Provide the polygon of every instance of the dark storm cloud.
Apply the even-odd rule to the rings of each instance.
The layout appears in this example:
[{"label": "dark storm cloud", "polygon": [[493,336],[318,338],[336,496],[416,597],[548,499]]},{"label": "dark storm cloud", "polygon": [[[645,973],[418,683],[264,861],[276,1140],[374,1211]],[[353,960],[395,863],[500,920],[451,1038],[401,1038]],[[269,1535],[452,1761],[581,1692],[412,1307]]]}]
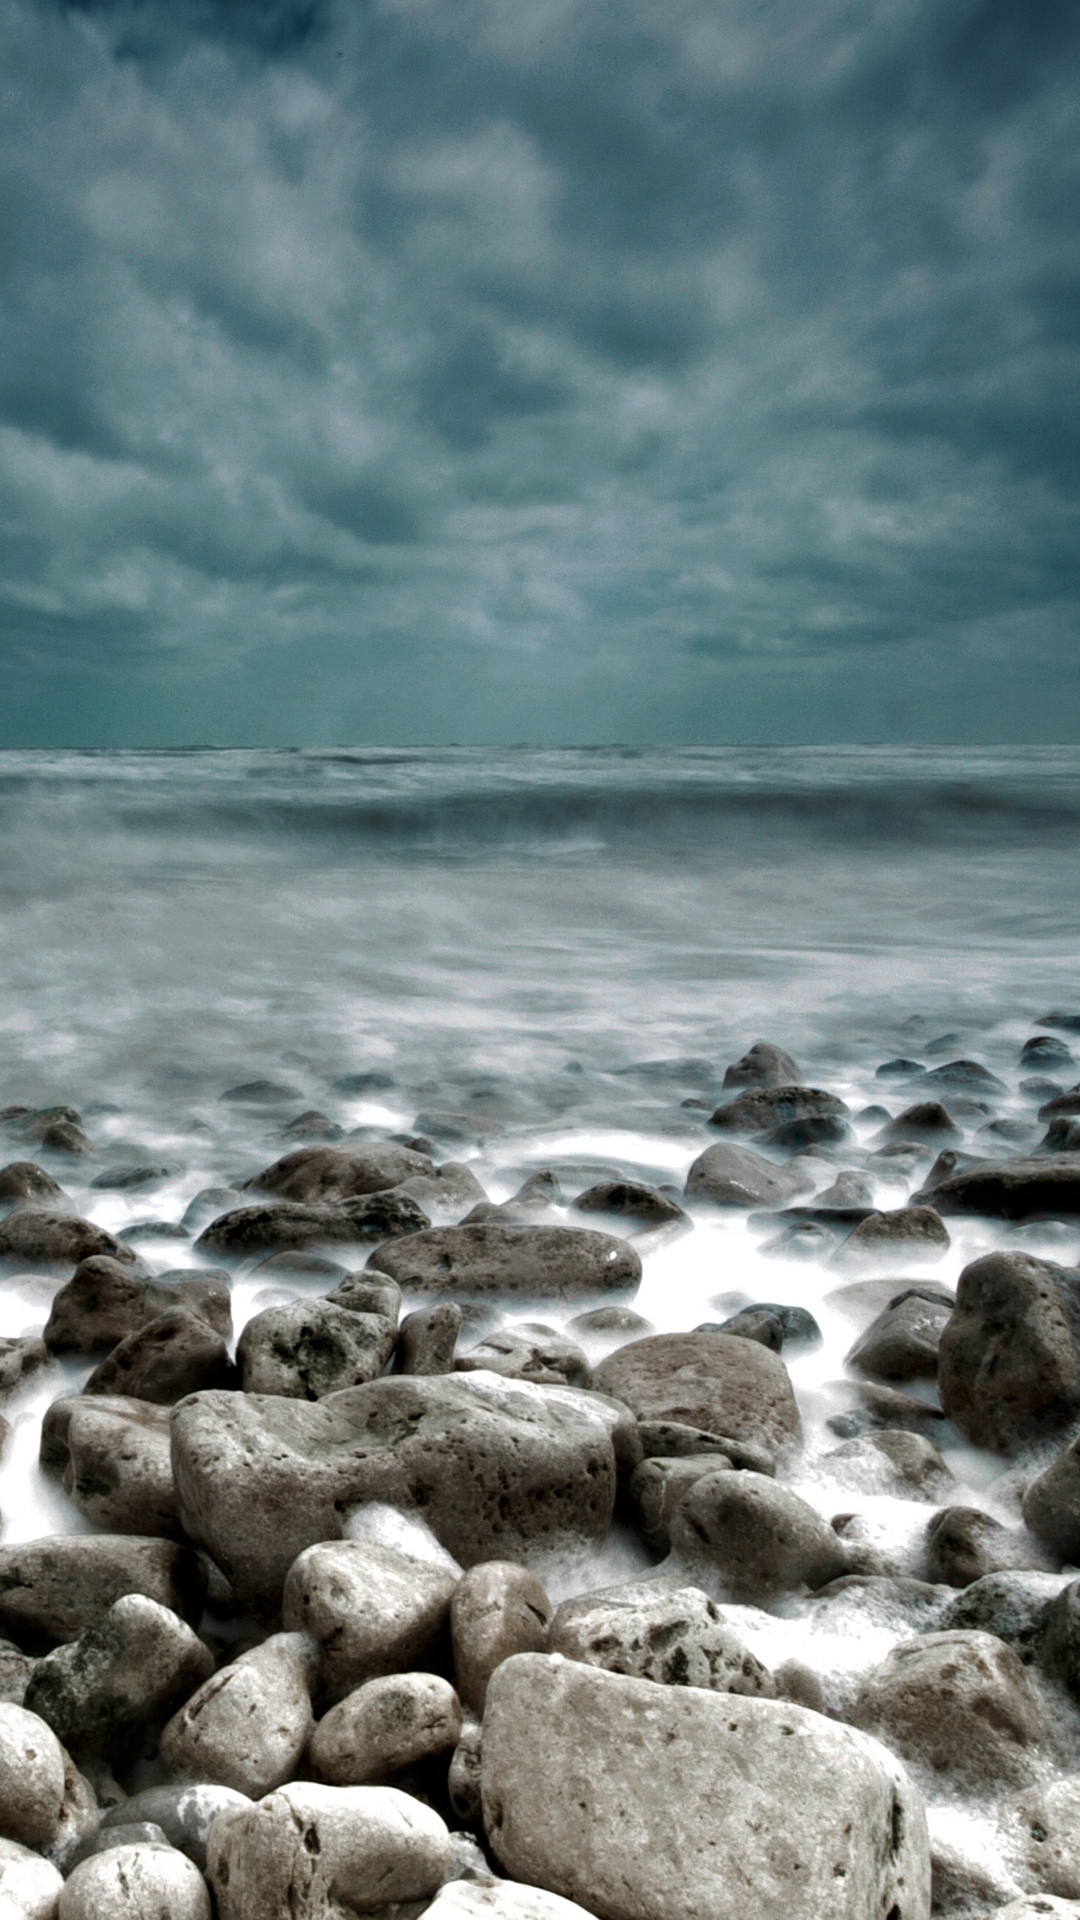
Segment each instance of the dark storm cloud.
[{"label": "dark storm cloud", "polygon": [[1079,8],[1056,0],[619,0],[0,0],[0,640],[8,665],[5,737],[179,738],[628,737],[1061,736],[1079,731],[1080,273]]}]

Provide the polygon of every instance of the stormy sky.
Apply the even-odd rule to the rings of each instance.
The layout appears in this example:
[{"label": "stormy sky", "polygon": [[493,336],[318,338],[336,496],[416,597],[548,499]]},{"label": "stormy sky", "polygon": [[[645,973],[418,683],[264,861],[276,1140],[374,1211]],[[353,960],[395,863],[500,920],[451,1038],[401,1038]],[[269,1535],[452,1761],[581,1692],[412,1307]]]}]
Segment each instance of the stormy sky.
[{"label": "stormy sky", "polygon": [[345,0],[0,0],[0,746],[433,741],[1070,740],[1080,738],[1080,8],[1070,0]]}]

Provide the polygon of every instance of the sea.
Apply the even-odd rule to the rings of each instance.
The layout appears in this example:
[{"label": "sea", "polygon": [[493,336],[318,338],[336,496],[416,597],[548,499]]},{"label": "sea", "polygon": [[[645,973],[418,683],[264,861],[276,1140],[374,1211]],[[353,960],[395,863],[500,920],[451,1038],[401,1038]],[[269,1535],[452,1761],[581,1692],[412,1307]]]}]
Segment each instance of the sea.
[{"label": "sea", "polygon": [[[839,1094],[853,1113],[851,1141],[821,1152],[812,1169],[821,1190],[845,1167],[864,1168],[886,1119],[913,1097],[876,1070],[897,1055],[928,1065],[973,1058],[1006,1083],[990,1113],[961,1116],[967,1152],[1001,1150],[982,1129],[1007,1117],[1019,1142],[1042,1135],[1018,1059],[1023,1043],[1061,1013],[1080,1013],[1080,750],[1072,748],[375,748],[0,753],[0,1106],[74,1107],[94,1153],[39,1155],[81,1212],[117,1233],[154,1219],[174,1228],[196,1192],[246,1179],[288,1148],[287,1123],[310,1109],[361,1137],[408,1136],[432,1108],[482,1122],[446,1155],[467,1161],[493,1200],[507,1199],[533,1169],[554,1168],[566,1198],[611,1172],[679,1189],[704,1146],[726,1066],[759,1039],[785,1047],[809,1083]],[[777,1257],[766,1224],[740,1213],[695,1211],[692,1232],[642,1241],[645,1275],[635,1306],[658,1331],[715,1322],[743,1301],[800,1304],[819,1320],[822,1345],[790,1356],[808,1442],[794,1485],[826,1515],[858,1505],[864,1534],[917,1574],[928,1506],[849,1487],[828,1463],[849,1348],[859,1329],[833,1260]],[[903,1619],[797,1604],[776,1616],[730,1609],[762,1658],[805,1657],[827,1676],[831,1710],[844,1711],[861,1674],[911,1628]],[[42,1407],[80,1378],[69,1365],[26,1387],[3,1408],[14,1430],[0,1473],[3,1542],[88,1526],[35,1462]],[[953,1288],[963,1263],[995,1246],[1021,1247],[1073,1265],[1080,1231],[1058,1222],[1019,1228],[950,1219],[951,1246],[915,1273]],[[1005,1462],[953,1445],[954,1500],[1016,1523],[1016,1483]],[[60,1276],[11,1274],[0,1280],[1,1334],[40,1329]],[[640,1550],[620,1535],[603,1563],[552,1574],[564,1593],[640,1573]],[[103,1169],[135,1156],[168,1169],[151,1188],[120,1192],[92,1185]],[[235,1325],[282,1292],[248,1266],[235,1276]],[[190,1240],[145,1237],[138,1250],[159,1270],[199,1263]],[[920,1180],[874,1166],[876,1205],[898,1207]],[[222,1097],[258,1080],[281,1089],[269,1106]],[[975,1804],[950,1813],[993,1849]],[[543,1318],[559,1326],[576,1310],[545,1307]]]}]

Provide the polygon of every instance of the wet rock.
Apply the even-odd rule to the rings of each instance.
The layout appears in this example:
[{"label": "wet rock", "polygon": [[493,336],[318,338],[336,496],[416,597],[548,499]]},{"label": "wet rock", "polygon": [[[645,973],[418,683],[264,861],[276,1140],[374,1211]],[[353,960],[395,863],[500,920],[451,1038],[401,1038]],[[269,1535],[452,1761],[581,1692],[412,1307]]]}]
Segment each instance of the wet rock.
[{"label": "wet rock", "polygon": [[33,1653],[43,1652],[58,1643],[74,1640],[94,1624],[123,1593],[142,1593],[195,1626],[201,1618],[207,1585],[205,1566],[191,1549],[163,1539],[103,1534],[52,1535],[32,1542],[0,1547],[0,1629]]},{"label": "wet rock", "polygon": [[675,1421],[639,1419],[638,1430],[643,1458],[657,1457],[684,1458],[700,1454],[718,1455],[737,1469],[746,1469],[772,1476],[776,1469],[774,1452],[766,1447]]},{"label": "wet rock", "polygon": [[16,1390],[48,1362],[49,1354],[42,1341],[36,1335],[6,1338],[0,1338],[0,1399],[5,1397]]},{"label": "wet rock", "polygon": [[393,1188],[415,1175],[430,1175],[435,1171],[429,1158],[392,1143],[379,1142],[345,1148],[338,1146],[313,1146],[300,1148],[289,1153],[244,1183],[245,1189],[275,1194],[280,1198],[307,1204],[333,1203]]},{"label": "wet rock", "polygon": [[602,1920],[682,1920],[693,1912],[718,1920],[856,1920],[890,1912],[921,1920],[929,1913],[929,1860],[922,1803],[899,1766],[878,1744],[796,1706],[685,1687],[666,1687],[555,1658],[524,1654],[504,1663],[492,1680],[485,1717],[482,1771],[485,1832],[495,1855],[513,1876],[579,1901]]},{"label": "wet rock", "polygon": [[953,1309],[948,1301],[930,1301],[917,1294],[902,1292],[872,1323],[847,1354],[845,1364],[872,1378],[891,1380],[923,1377],[936,1378],[939,1340]]},{"label": "wet rock", "polygon": [[460,1699],[473,1713],[482,1714],[489,1680],[496,1667],[514,1653],[543,1651],[553,1610],[545,1590],[534,1574],[512,1561],[488,1561],[477,1564],[462,1577],[453,1592],[449,1606],[455,1678]]},{"label": "wet rock", "polygon": [[821,1328],[807,1309],[771,1303],[758,1303],[743,1308],[720,1323],[702,1323],[695,1331],[715,1331],[738,1337],[754,1339],[777,1353],[784,1349],[813,1348],[822,1345]]},{"label": "wet rock", "polygon": [[327,1713],[313,1732],[309,1758],[319,1777],[333,1785],[356,1785],[381,1783],[402,1769],[456,1748],[462,1729],[462,1707],[453,1686],[439,1675],[414,1671],[372,1679],[349,1694]]},{"label": "wet rock", "polygon": [[110,1166],[90,1182],[91,1189],[124,1192],[144,1189],[174,1177],[184,1170],[175,1163],[143,1161]]},{"label": "wet rock", "polygon": [[1073,1442],[1031,1482],[1023,1498],[1023,1519],[1032,1532],[1062,1560],[1075,1564],[1080,1558],[1080,1442]]},{"label": "wet rock", "polygon": [[794,1442],[800,1431],[798,1412],[789,1377],[781,1359],[757,1343],[712,1333],[658,1335],[628,1344],[603,1360],[593,1375],[595,1388],[628,1404],[639,1420],[674,1422],[763,1446],[774,1454]]},{"label": "wet rock", "polygon": [[54,1209],[66,1203],[67,1197],[59,1184],[47,1172],[32,1161],[15,1161],[0,1169],[0,1205],[34,1206]]},{"label": "wet rock", "polygon": [[872,1184],[866,1176],[852,1170],[844,1170],[838,1174],[832,1185],[815,1197],[814,1205],[818,1208],[832,1208],[872,1207]]},{"label": "wet rock", "polygon": [[0,1642],[0,1701],[20,1706],[24,1703],[26,1688],[33,1670],[34,1659],[11,1641],[2,1638]]},{"label": "wet rock", "polygon": [[880,1137],[883,1142],[899,1142],[910,1141],[933,1144],[948,1140],[960,1141],[962,1135],[945,1106],[940,1101],[921,1101],[904,1110],[884,1127]]},{"label": "wet rock", "polygon": [[1030,1789],[1012,1800],[1008,1811],[1019,1832],[1023,1863],[1041,1892],[1064,1899],[1080,1901],[1080,1775],[1072,1774]]},{"label": "wet rock", "polygon": [[669,1522],[673,1551],[689,1564],[711,1569],[728,1597],[737,1603],[764,1605],[801,1587],[819,1588],[848,1571],[846,1554],[835,1532],[808,1503],[773,1479],[745,1472],[718,1472],[695,1481]]},{"label": "wet rock", "polygon": [[655,1187],[643,1182],[624,1180],[593,1185],[570,1202],[571,1212],[613,1214],[624,1216],[646,1227],[690,1225],[688,1217],[681,1207]]},{"label": "wet rock", "polygon": [[346,1074],[335,1079],[331,1084],[333,1091],[350,1096],[355,1096],[387,1090],[395,1085],[394,1076],[383,1070],[370,1069]]},{"label": "wet rock", "polygon": [[175,1613],[142,1594],[124,1594],[81,1638],[56,1649],[39,1660],[27,1692],[28,1707],[42,1718],[73,1752],[107,1753],[130,1743],[133,1732],[160,1721],[211,1674],[214,1660],[208,1648]]},{"label": "wet rock", "polygon": [[0,1837],[31,1847],[46,1848],[53,1842],[59,1827],[65,1787],[65,1757],[54,1731],[34,1711],[9,1703],[0,1703]]},{"label": "wet rock", "polygon": [[86,1517],[109,1532],[182,1538],[170,1453],[170,1414],[167,1408],[123,1396],[72,1396],[53,1402],[42,1423],[41,1463],[61,1470],[65,1492]]},{"label": "wet rock", "polygon": [[937,1448],[924,1435],[904,1430],[879,1429],[853,1437],[824,1457],[833,1473],[866,1492],[895,1494],[900,1497],[935,1500],[943,1496],[955,1483],[954,1477]]},{"label": "wet rock", "polygon": [[63,1887],[63,1879],[58,1869],[38,1853],[15,1842],[0,1838],[0,1911],[11,1920],[56,1920],[58,1899]]},{"label": "wet rock", "polygon": [[810,1260],[821,1263],[829,1259],[838,1242],[835,1228],[813,1221],[794,1222],[778,1235],[763,1243],[760,1249],[763,1256],[771,1258]]},{"label": "wet rock", "polygon": [[666,1553],[670,1547],[670,1524],[685,1495],[696,1482],[711,1473],[732,1469],[731,1460],[722,1455],[712,1453],[677,1457],[647,1457],[635,1470],[629,1485],[629,1500],[648,1544],[657,1552]]},{"label": "wet rock", "polygon": [[205,1871],[207,1842],[210,1826],[217,1816],[245,1810],[251,1803],[245,1796],[230,1789],[206,1783],[185,1784],[148,1788],[106,1811],[101,1820],[101,1833],[106,1833],[115,1827],[133,1821],[154,1823],[164,1834],[169,1844],[186,1854],[201,1871]]},{"label": "wet rock", "polygon": [[214,1393],[190,1396],[172,1415],[173,1461],[184,1528],[216,1560],[240,1596],[273,1611],[285,1574],[304,1547],[340,1536],[343,1512],[375,1500],[421,1513],[441,1543],[463,1565],[545,1545],[601,1541],[610,1522],[615,1491],[614,1412],[588,1394],[477,1375],[438,1377],[391,1376],[310,1403],[268,1396]]},{"label": "wet rock", "polygon": [[1064,1575],[1034,1571],[1009,1571],[984,1574],[958,1593],[942,1613],[939,1624],[942,1631],[974,1629],[991,1633],[1011,1646],[1027,1664],[1036,1652],[1041,1663],[1058,1671],[1053,1654],[1048,1656],[1048,1619],[1050,1607],[1063,1588]]},{"label": "wet rock", "polygon": [[208,1872],[221,1920],[341,1920],[342,1914],[379,1910],[393,1915],[399,1902],[428,1902],[443,1881],[449,1856],[449,1835],[440,1816],[411,1796],[390,1787],[338,1787],[296,1781],[262,1800],[249,1811],[215,1822],[208,1844]]},{"label": "wet rock", "polygon": [[220,1257],[239,1259],[260,1250],[287,1250],[336,1244],[363,1245],[416,1233],[430,1226],[429,1218],[411,1198],[392,1189],[331,1204],[307,1205],[286,1200],[242,1207],[218,1217],[201,1233],[196,1243],[196,1250]]},{"label": "wet rock", "polygon": [[282,1129],[282,1138],[295,1141],[332,1142],[344,1137],[345,1129],[318,1109],[307,1109],[285,1125]]},{"label": "wet rock", "polygon": [[775,1690],[770,1672],[753,1656],[707,1595],[693,1585],[666,1591],[646,1583],[630,1583],[567,1600],[556,1609],[549,1632],[547,1650],[571,1660],[665,1685],[702,1687],[717,1692],[772,1697]]},{"label": "wet rock", "polygon": [[920,1434],[936,1444],[944,1441],[950,1432],[940,1408],[891,1387],[870,1382],[846,1380],[828,1383],[825,1391],[849,1403],[849,1410],[829,1417],[825,1425],[844,1440],[877,1430],[890,1429]]},{"label": "wet rock", "polygon": [[726,1207],[751,1207],[780,1206],[813,1186],[813,1180],[803,1169],[793,1164],[780,1165],[747,1148],[724,1141],[707,1148],[695,1159],[687,1175],[685,1197],[690,1202]]},{"label": "wet rock", "polygon": [[265,1078],[260,1078],[230,1087],[219,1096],[221,1103],[256,1106],[272,1106],[299,1100],[303,1096],[297,1088]]},{"label": "wet rock", "polygon": [[181,1225],[190,1233],[196,1233],[221,1214],[235,1209],[238,1204],[242,1204],[242,1195],[240,1189],[229,1186],[204,1188],[192,1198],[181,1218]]},{"label": "wet rock", "polygon": [[723,1079],[723,1088],[730,1089],[792,1086],[800,1084],[800,1071],[792,1057],[781,1048],[769,1042],[760,1041],[754,1043],[741,1057],[726,1068]]},{"label": "wet rock", "polygon": [[208,1888],[202,1876],[186,1855],[167,1845],[144,1842],[105,1849],[78,1864],[72,1872],[59,1899],[58,1920],[148,1920],[149,1915],[167,1915],[169,1920],[210,1920],[211,1910]]},{"label": "wet rock", "polygon": [[418,1114],[413,1123],[413,1134],[427,1137],[441,1143],[482,1146],[505,1131],[500,1122],[475,1112],[458,1112],[439,1109],[431,1109]]},{"label": "wet rock", "polygon": [[894,1258],[900,1260],[936,1259],[951,1244],[948,1232],[933,1206],[913,1205],[889,1211],[872,1213],[857,1224],[834,1255],[834,1264],[849,1265]]},{"label": "wet rock", "polygon": [[459,1819],[468,1825],[479,1827],[482,1821],[481,1786],[482,1732],[480,1722],[470,1721],[464,1725],[462,1738],[451,1759],[447,1777],[447,1789],[452,1808]]},{"label": "wet rock", "polygon": [[966,1058],[960,1058],[948,1062],[925,1073],[921,1084],[928,1088],[954,1088],[961,1091],[987,1094],[1007,1092],[1006,1084],[980,1063]]},{"label": "wet rock", "polygon": [[875,1071],[875,1079],[904,1080],[921,1076],[924,1070],[920,1062],[904,1057],[896,1057],[880,1065]]},{"label": "wet rock", "polygon": [[961,1589],[988,1574],[1017,1570],[1053,1571],[1053,1562],[1026,1530],[1008,1528],[981,1510],[959,1505],[940,1510],[928,1523],[926,1537],[926,1563],[928,1580]]},{"label": "wet rock", "polygon": [[977,1914],[983,1919],[1018,1892],[1017,1881],[998,1859],[982,1857],[971,1845],[966,1834],[958,1838],[954,1831],[945,1836],[939,1829],[931,1837],[932,1912],[963,1915]]},{"label": "wet rock", "polygon": [[87,1395],[122,1395],[161,1405],[171,1405],[190,1392],[233,1385],[235,1376],[224,1339],[203,1316],[182,1307],[168,1308],[117,1344],[106,1358],[93,1370],[82,1391]]},{"label": "wet rock", "polygon": [[586,1388],[591,1384],[592,1376],[585,1354],[576,1343],[554,1329],[533,1324],[523,1323],[494,1331],[456,1360],[456,1369],[461,1372],[490,1371],[511,1379],[529,1380],[550,1385],[566,1384]]},{"label": "wet rock", "polygon": [[717,1108],[711,1116],[709,1124],[725,1132],[747,1135],[766,1135],[783,1125],[826,1116],[846,1120],[850,1112],[842,1100],[824,1090],[799,1085],[775,1086],[768,1087],[749,1087],[728,1103]]},{"label": "wet rock", "polygon": [[1080,1360],[1073,1332],[1080,1303],[1074,1275],[1025,1253],[993,1253],[968,1264],[959,1278],[956,1307],[940,1339],[938,1379],[943,1409],[966,1436],[977,1444],[1003,1453],[1062,1429],[1080,1407]]},{"label": "wet rock", "polygon": [[457,1576],[440,1566],[412,1559],[397,1549],[363,1540],[334,1540],[311,1546],[295,1560],[285,1583],[282,1608],[287,1629],[312,1635],[321,1647],[321,1686],[330,1701],[337,1701],[366,1680],[407,1669],[421,1668],[431,1661],[445,1639]]},{"label": "wet rock", "polygon": [[[478,1206],[490,1204],[485,1190],[470,1168],[463,1162],[446,1161],[434,1168],[430,1174],[416,1174],[405,1180],[397,1190],[412,1197],[435,1222],[442,1223],[449,1219],[457,1222]],[[523,1210],[530,1219],[535,1209],[526,1206]]]},{"label": "wet rock", "polygon": [[138,1257],[124,1243],[103,1229],[75,1215],[33,1206],[19,1206],[0,1222],[0,1262],[71,1266],[94,1256],[107,1256],[123,1264],[135,1265]]},{"label": "wet rock", "polygon": [[243,1389],[247,1393],[317,1400],[331,1393],[376,1379],[383,1371],[396,1341],[396,1321],[381,1315],[354,1311],[326,1300],[299,1300],[264,1310],[247,1322],[236,1348]]},{"label": "wet rock", "polygon": [[461,1307],[455,1302],[440,1302],[428,1307],[417,1309],[405,1316],[399,1327],[394,1362],[395,1372],[416,1375],[444,1375],[453,1371],[456,1346],[464,1318]]},{"label": "wet rock", "polygon": [[305,1633],[280,1632],[216,1671],[183,1705],[164,1728],[161,1738],[161,1756],[174,1775],[223,1786],[256,1800],[294,1776],[314,1726],[309,1687],[315,1669],[316,1647]]},{"label": "wet rock", "polygon": [[153,1277],[129,1252],[123,1261],[106,1255],[82,1259],[71,1279],[56,1294],[44,1332],[45,1343],[52,1354],[90,1354],[112,1348],[162,1314],[177,1307],[197,1315],[226,1340],[231,1334],[231,1312],[228,1276],[221,1273],[183,1269]]},{"label": "wet rock", "polygon": [[758,1137],[763,1146],[797,1152],[809,1149],[838,1146],[850,1139],[850,1128],[848,1122],[842,1115],[834,1113],[818,1113],[784,1121]]},{"label": "wet rock", "polygon": [[[1073,1580],[1063,1585],[1064,1576],[1058,1576],[1058,1591],[1047,1598],[1039,1622],[1038,1658],[1043,1668],[1057,1678],[1076,1699],[1080,1699],[1080,1582]],[[1044,1584],[1050,1584],[1044,1575]]]},{"label": "wet rock", "polygon": [[1073,1219],[1080,1213],[1080,1161],[1075,1154],[1066,1153],[981,1162],[954,1172],[935,1182],[930,1197],[935,1208],[943,1214],[973,1214],[1019,1221],[1042,1218]]},{"label": "wet rock", "polygon": [[623,1344],[627,1341],[653,1333],[655,1329],[649,1321],[632,1309],[618,1305],[605,1305],[574,1316],[567,1323],[567,1332],[587,1341],[603,1341],[608,1345]]},{"label": "wet rock", "polygon": [[1038,1772],[1048,1734],[1036,1693],[1016,1653],[993,1635],[976,1631],[934,1632],[896,1646],[860,1687],[854,1717],[857,1724],[876,1733],[906,1759],[933,1772],[945,1784],[972,1791],[1026,1783]]},{"label": "wet rock", "polygon": [[453,1295],[456,1299],[494,1295],[501,1299],[528,1298],[558,1300],[610,1293],[632,1293],[641,1279],[641,1261],[632,1247],[620,1238],[588,1229],[490,1223],[433,1229],[380,1248],[379,1265],[409,1293]]},{"label": "wet rock", "polygon": [[1072,1052],[1064,1042],[1052,1034],[1040,1034],[1031,1037],[1023,1043],[1018,1060],[1018,1067],[1028,1071],[1044,1070],[1056,1072],[1074,1064]]}]

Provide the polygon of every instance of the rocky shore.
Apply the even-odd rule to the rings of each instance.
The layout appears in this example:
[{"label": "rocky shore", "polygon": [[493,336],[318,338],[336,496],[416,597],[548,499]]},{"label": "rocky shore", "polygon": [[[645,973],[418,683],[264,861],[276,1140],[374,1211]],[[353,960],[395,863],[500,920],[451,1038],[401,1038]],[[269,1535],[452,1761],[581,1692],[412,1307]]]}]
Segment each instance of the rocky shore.
[{"label": "rocky shore", "polygon": [[[1080,1169],[1080,1095],[1071,1043],[1080,1017],[1056,1012],[1037,1024],[1006,1076],[973,1057],[899,1056],[868,1063],[876,1097],[858,1108],[767,1041],[715,1070],[702,1060],[642,1065],[670,1094],[678,1178],[628,1155],[587,1163],[531,1144],[515,1170],[513,1105],[415,1106],[403,1132],[292,1107],[290,1086],[255,1079],[221,1094],[256,1164],[240,1170],[232,1148],[195,1193],[167,1155],[95,1137],[94,1115],[68,1106],[0,1110],[1,1464],[29,1429],[62,1525],[0,1542],[0,1915],[15,1920],[483,1920],[1041,1920],[1080,1912]],[[680,1325],[679,1274],[720,1218],[752,1235],[752,1272],[775,1273],[779,1300],[712,1283],[710,1316]],[[379,1091],[377,1072],[337,1081],[340,1099]]]}]

